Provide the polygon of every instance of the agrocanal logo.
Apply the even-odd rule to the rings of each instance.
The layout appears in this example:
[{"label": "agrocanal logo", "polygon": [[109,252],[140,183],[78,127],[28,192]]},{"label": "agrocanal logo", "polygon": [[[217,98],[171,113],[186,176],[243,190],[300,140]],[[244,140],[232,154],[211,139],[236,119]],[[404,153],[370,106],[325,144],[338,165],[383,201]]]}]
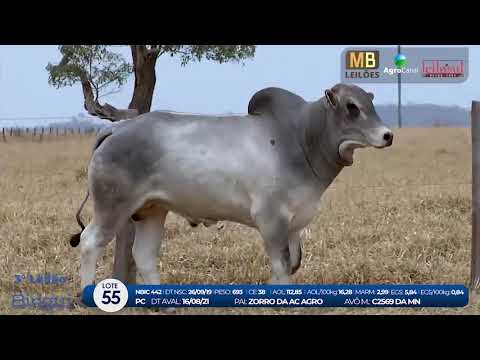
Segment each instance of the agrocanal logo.
[{"label": "agrocanal logo", "polygon": [[394,59],[394,63],[396,67],[396,68],[401,69],[405,68],[408,62],[406,56],[402,54],[397,54]]},{"label": "agrocanal logo", "polygon": [[408,63],[407,57],[403,54],[399,53],[394,57],[393,61],[394,67],[385,67],[383,71],[383,73],[390,75],[401,74],[405,74],[410,73],[414,74],[419,72],[419,71],[418,67],[413,68],[411,67],[407,67]]}]

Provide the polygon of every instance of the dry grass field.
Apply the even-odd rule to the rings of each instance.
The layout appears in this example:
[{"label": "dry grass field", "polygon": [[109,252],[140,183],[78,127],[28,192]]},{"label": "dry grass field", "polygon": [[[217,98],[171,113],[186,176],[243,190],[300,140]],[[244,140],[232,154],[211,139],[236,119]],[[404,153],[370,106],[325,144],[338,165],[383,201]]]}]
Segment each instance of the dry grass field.
[{"label": "dry grass field", "polygon": [[[396,129],[394,145],[386,150],[365,149],[357,151],[354,167],[345,168],[323,197],[323,208],[304,234],[305,240],[303,264],[292,280],[297,283],[349,284],[374,283],[456,283],[469,284],[471,221],[471,143],[469,129]],[[93,136],[71,135],[37,142],[30,139],[7,138],[8,143],[0,142],[0,314],[100,314],[98,310],[82,308],[58,311],[15,309],[11,304],[13,294],[74,296],[79,288],[79,251],[68,244],[69,235],[79,230],[74,217],[86,190],[86,172]],[[259,236],[253,229],[227,222],[223,230],[217,230],[215,226],[191,228],[184,219],[171,214],[167,217],[167,230],[163,256],[160,266],[163,283],[263,283],[269,279],[269,265]],[[452,309],[372,309],[325,308],[321,309],[177,309],[177,314],[480,314],[480,305],[476,302],[464,308]],[[70,281],[65,286],[14,285],[15,274],[42,274],[47,272],[67,276]],[[113,243],[99,262],[97,279],[109,277],[112,271]],[[124,309],[121,314],[163,314],[145,309]],[[84,219],[90,219],[92,206],[90,201],[83,214]]]}]

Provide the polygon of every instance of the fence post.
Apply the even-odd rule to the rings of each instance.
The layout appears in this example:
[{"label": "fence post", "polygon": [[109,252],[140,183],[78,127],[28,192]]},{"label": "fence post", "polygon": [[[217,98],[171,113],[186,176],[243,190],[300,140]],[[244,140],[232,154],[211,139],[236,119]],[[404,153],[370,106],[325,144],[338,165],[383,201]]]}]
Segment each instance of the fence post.
[{"label": "fence post", "polygon": [[471,264],[471,283],[470,285],[472,289],[478,289],[480,286],[480,101],[472,101],[471,118],[472,157],[472,241]]},{"label": "fence post", "polygon": [[2,128],[2,137],[4,142],[6,142],[5,129],[6,128]]},{"label": "fence post", "polygon": [[40,142],[42,142],[44,133],[44,128],[42,125],[42,128],[40,136]]},{"label": "fence post", "polygon": [[29,128],[27,126],[26,130],[26,134],[30,133],[29,132]]},{"label": "fence post", "polygon": [[56,136],[60,135],[59,134],[59,129],[57,126],[56,131]]},{"label": "fence post", "polygon": [[33,135],[33,139],[36,135],[36,127],[34,127]]},{"label": "fence post", "polygon": [[13,128],[10,128],[10,138],[13,134]]},{"label": "fence post", "polygon": [[52,133],[52,129],[53,130],[51,126],[49,129],[49,135],[53,134]]}]

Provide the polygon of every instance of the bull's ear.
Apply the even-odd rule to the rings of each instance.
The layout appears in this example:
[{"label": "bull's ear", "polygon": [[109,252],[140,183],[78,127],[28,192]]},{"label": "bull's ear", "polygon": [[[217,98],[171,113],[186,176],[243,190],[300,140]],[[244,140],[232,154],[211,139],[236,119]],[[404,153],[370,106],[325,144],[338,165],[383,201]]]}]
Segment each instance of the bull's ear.
[{"label": "bull's ear", "polygon": [[325,95],[328,102],[330,106],[334,109],[336,109],[338,105],[339,101],[338,97],[332,90],[328,89],[326,90],[325,91]]},{"label": "bull's ear", "polygon": [[371,98],[372,102],[374,99],[374,94],[370,92],[368,94]]}]

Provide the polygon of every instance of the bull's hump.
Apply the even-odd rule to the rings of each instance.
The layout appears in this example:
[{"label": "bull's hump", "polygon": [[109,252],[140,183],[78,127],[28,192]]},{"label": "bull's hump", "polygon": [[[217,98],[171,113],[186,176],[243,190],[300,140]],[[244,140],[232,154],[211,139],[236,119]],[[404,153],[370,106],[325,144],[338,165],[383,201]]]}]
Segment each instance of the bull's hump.
[{"label": "bull's hump", "polygon": [[251,115],[257,115],[270,113],[271,114],[280,113],[284,110],[293,110],[296,108],[301,108],[306,102],[303,98],[291,92],[281,88],[274,87],[270,87],[261,90],[255,93],[250,100],[248,106],[248,113]]}]

